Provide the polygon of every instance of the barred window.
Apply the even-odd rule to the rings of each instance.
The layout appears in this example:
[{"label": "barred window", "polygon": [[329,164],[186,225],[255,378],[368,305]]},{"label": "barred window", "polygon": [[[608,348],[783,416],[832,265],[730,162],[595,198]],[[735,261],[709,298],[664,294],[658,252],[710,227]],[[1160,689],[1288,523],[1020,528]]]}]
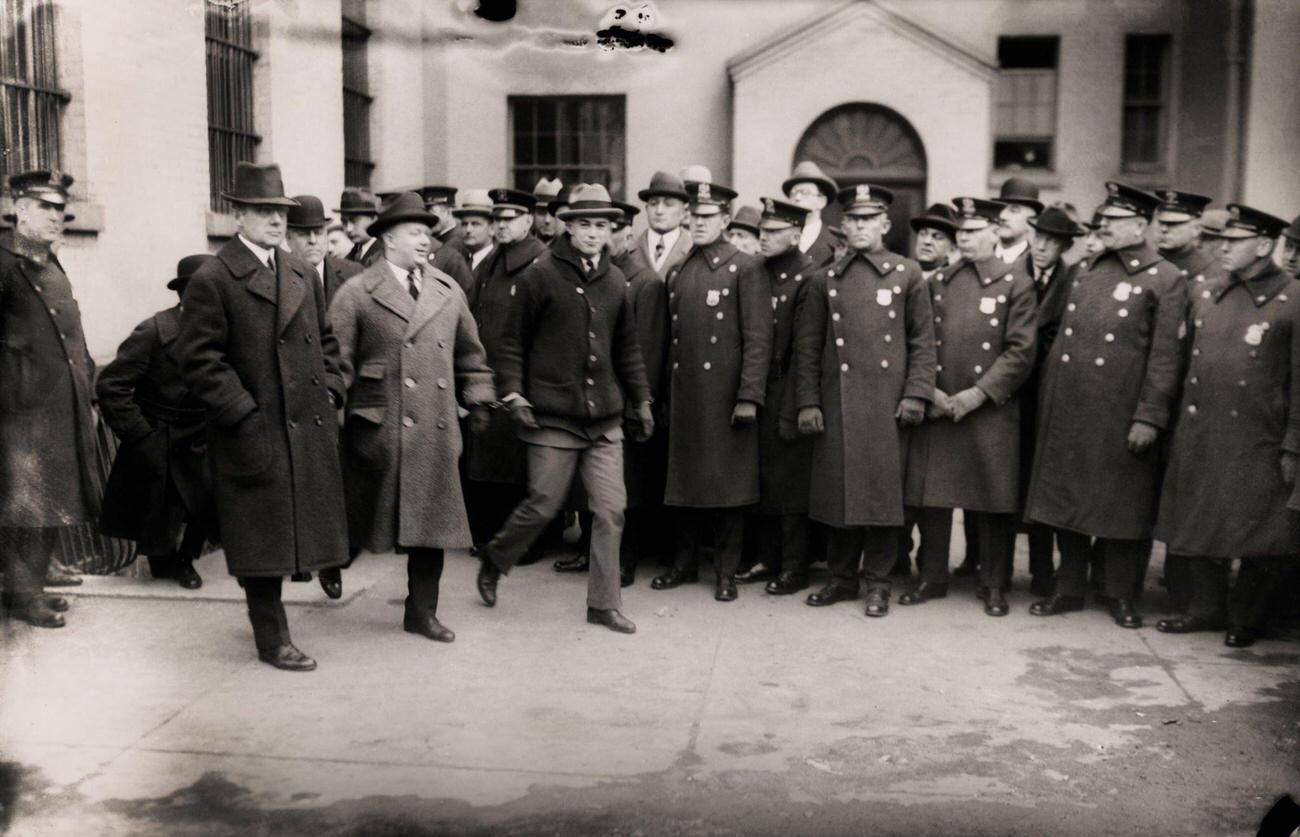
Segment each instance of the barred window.
[{"label": "barred window", "polygon": [[207,59],[207,88],[211,208],[216,211],[229,211],[230,204],[219,195],[232,187],[237,162],[254,160],[254,150],[260,138],[254,131],[254,66],[258,55],[253,48],[253,23],[249,4],[208,3],[205,24]]},{"label": "barred window", "polygon": [[1166,161],[1168,125],[1169,69],[1170,36],[1166,35],[1128,35],[1125,44],[1124,85],[1121,161],[1126,172],[1160,171]]},{"label": "barred window", "polygon": [[625,188],[625,97],[619,96],[510,96],[508,102],[511,119],[512,153],[512,179],[516,188],[530,192],[541,177],[557,177],[567,186],[582,182],[604,184],[614,198],[621,198]]},{"label": "barred window", "polygon": [[39,0],[0,0],[0,139],[3,143],[3,154],[0,158],[0,179],[28,169],[61,169],[60,121],[63,109],[71,96],[59,88],[56,57],[56,11],[53,4]]},{"label": "barred window", "polygon": [[344,170],[346,186],[370,188],[372,172],[375,166],[372,156],[370,138],[370,109],[373,99],[369,92],[367,61],[370,31],[366,26],[366,0],[344,0],[342,22],[344,137]]},{"label": "barred window", "polygon": [[1059,38],[1055,36],[1001,37],[998,44],[999,72],[996,89],[994,165],[998,169],[1052,169],[1054,165],[1054,145],[1057,117],[1057,87]]}]

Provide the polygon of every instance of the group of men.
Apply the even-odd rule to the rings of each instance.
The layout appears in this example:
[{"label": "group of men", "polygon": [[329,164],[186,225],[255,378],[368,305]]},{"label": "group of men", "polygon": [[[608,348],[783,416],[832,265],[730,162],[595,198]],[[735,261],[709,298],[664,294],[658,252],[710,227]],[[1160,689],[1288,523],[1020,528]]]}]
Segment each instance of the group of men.
[{"label": "group of men", "polygon": [[[997,197],[959,196],[912,219],[915,259],[885,249],[893,192],[870,182],[840,187],[814,163],[799,162],[777,196],[732,213],[737,195],[701,166],[654,174],[636,206],[612,199],[604,186],[544,179],[533,192],[432,186],[378,195],[346,189],[332,219],[317,195],[286,196],[277,165],[240,164],[228,194],[238,231],[216,254],[184,257],[168,283],[181,301],[140,324],[95,381],[70,286],[56,256],[72,178],[45,171],[11,177],[15,230],[0,235],[0,530],[6,536],[4,606],[35,626],[60,627],[69,603],[42,590],[58,527],[97,521],[104,533],[137,540],[153,571],[193,588],[203,583],[192,564],[207,541],[219,541],[245,592],[259,659],[288,671],[316,667],[292,642],[281,599],[282,579],[318,577],[327,596],[342,596],[344,568],[362,551],[407,555],[404,630],[442,642],[455,637],[436,617],[445,549],[473,547],[482,602],[495,607],[502,576],[531,559],[565,510],[583,512],[583,550],[555,570],[588,573],[587,620],[629,634],[620,594],[649,559],[668,565],[649,585],[658,591],[696,582],[709,563],[716,600],[736,600],[739,584],[763,581],[772,596],[807,590],[811,563],[826,560],[831,579],[805,601],[821,607],[865,595],[866,616],[889,614],[893,576],[906,571],[915,528],[918,578],[897,600],[911,606],[948,595],[952,510],[963,510],[969,571],[987,615],[1005,616],[1017,532],[1028,532],[1035,616],[1081,610],[1092,588],[1121,627],[1133,628],[1154,537],[1169,545],[1164,572],[1177,613],[1156,626],[1163,631],[1225,630],[1228,645],[1246,646],[1262,633],[1300,547],[1300,501],[1294,493],[1300,414],[1289,385],[1300,351],[1300,226],[1242,204],[1211,211],[1206,196],[1111,183],[1089,224],[1068,205],[1043,206],[1032,183],[1012,177]],[[100,489],[94,456],[93,396],[122,444],[106,489]],[[1087,255],[1072,264],[1064,257],[1082,237]],[[842,217],[836,230],[822,216],[833,203]],[[1242,559],[1230,593],[1229,567]]]}]

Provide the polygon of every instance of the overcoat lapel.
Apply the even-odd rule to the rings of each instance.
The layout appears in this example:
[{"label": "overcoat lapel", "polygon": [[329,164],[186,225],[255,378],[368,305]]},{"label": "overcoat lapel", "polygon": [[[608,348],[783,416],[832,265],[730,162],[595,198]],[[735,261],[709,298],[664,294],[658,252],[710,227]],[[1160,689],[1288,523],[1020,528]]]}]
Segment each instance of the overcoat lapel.
[{"label": "overcoat lapel", "polygon": [[451,296],[451,289],[440,277],[430,272],[426,272],[423,279],[422,290],[419,300],[415,301],[414,308],[405,337],[410,339],[435,317],[438,312]]},{"label": "overcoat lapel", "polygon": [[307,278],[303,276],[297,264],[287,262],[283,253],[278,253],[275,259],[281,291],[278,307],[278,330],[281,334],[288,326],[302,305],[308,291]]}]

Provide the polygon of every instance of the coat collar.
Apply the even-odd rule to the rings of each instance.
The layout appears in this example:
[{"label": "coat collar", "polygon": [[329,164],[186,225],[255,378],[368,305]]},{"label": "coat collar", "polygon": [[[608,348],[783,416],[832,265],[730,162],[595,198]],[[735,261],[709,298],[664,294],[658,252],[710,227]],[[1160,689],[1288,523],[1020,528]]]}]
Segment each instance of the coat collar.
[{"label": "coat collar", "polygon": [[388,266],[386,259],[381,259],[352,281],[360,281],[367,293],[371,295],[377,304],[407,322],[406,339],[411,338],[432,320],[445,303],[452,298],[455,280],[447,274],[427,264],[421,268],[422,285],[419,301],[413,299],[408,290],[402,287]]},{"label": "coat collar", "polygon": [[904,262],[904,258],[884,248],[869,252],[858,251],[850,248],[832,264],[832,276],[843,274],[855,259],[860,259],[870,265],[878,275],[884,276],[898,268]]},{"label": "coat collar", "polygon": [[785,253],[764,260],[772,282],[778,285],[795,280],[796,275],[809,269],[812,264],[812,258],[808,253],[802,252],[795,246]]},{"label": "coat collar", "polygon": [[987,287],[1012,275],[1015,269],[1014,265],[1009,265],[997,256],[991,256],[985,259],[977,260],[962,259],[935,274],[934,279],[947,284],[963,269],[972,270],[976,275],[981,287]]},{"label": "coat collar", "polygon": [[585,284],[597,281],[605,277],[609,272],[611,257],[607,248],[603,250],[592,274],[587,276],[582,265],[582,256],[567,235],[562,234],[554,240],[551,246],[551,254],[555,261],[567,264],[571,269],[568,273],[575,282]]},{"label": "coat collar", "polygon": [[[272,272],[235,236],[218,251],[217,256],[224,264],[232,276],[239,280],[247,279],[245,287],[252,294],[278,307],[277,315],[278,329],[282,332],[297,313],[309,291],[309,279],[306,272],[310,268],[289,253],[279,248],[275,249],[276,274]],[[277,275],[280,283],[280,296],[278,300],[276,291]]]},{"label": "coat collar", "polygon": [[490,258],[494,261],[503,261],[506,273],[513,275],[530,264],[548,251],[547,245],[537,238],[530,235],[520,240],[497,246],[496,250]]},{"label": "coat collar", "polygon": [[[1249,279],[1244,279],[1237,273],[1230,274],[1227,281],[1214,290],[1214,297],[1216,303],[1235,288],[1240,288],[1249,295],[1253,304],[1258,308],[1263,306],[1283,292],[1295,280],[1280,267],[1271,261],[1261,273]],[[1300,292],[1299,285],[1292,293]]]},{"label": "coat collar", "polygon": [[634,277],[643,271],[654,271],[642,248],[631,245],[621,256],[612,258],[612,262],[624,273],[626,280],[630,283]]},{"label": "coat collar", "polygon": [[1094,260],[1093,266],[1107,258],[1114,258],[1130,276],[1146,270],[1163,260],[1158,251],[1144,240],[1137,244],[1117,250],[1107,250]]},{"label": "coat collar", "polygon": [[688,259],[696,260],[703,264],[711,271],[716,271],[724,268],[741,252],[721,236],[708,245],[692,248]]}]

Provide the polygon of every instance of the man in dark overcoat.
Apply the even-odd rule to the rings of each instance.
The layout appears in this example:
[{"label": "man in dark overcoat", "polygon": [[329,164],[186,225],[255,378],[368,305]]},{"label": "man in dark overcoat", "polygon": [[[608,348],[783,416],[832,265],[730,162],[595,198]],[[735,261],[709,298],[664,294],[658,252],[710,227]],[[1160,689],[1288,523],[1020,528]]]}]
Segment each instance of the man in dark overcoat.
[{"label": "man in dark overcoat", "polygon": [[986,615],[1001,617],[1009,612],[1005,596],[1020,503],[1019,482],[1020,388],[1030,375],[1034,361],[1036,301],[1031,278],[1018,267],[994,256],[1002,203],[963,196],[952,201],[958,209],[956,243],[962,258],[957,264],[939,271],[930,282],[937,353],[937,378],[929,420],[911,432],[906,466],[905,501],[920,526],[918,561],[922,580],[900,598],[900,604],[916,604],[946,596],[953,508],[961,508],[978,542],[980,594]]},{"label": "man in dark overcoat", "polygon": [[908,428],[920,424],[933,397],[936,362],[930,293],[917,262],[885,249],[883,241],[890,228],[887,211],[894,194],[884,187],[865,183],[842,189],[838,195],[849,250],[823,271],[816,273],[798,297],[795,325],[797,423],[801,433],[813,436],[809,517],[829,526],[828,558],[833,580],[806,600],[810,606],[824,606],[856,598],[859,590],[859,565],[863,566],[868,586],[866,615],[878,617],[888,614],[890,593],[889,571],[894,566],[904,521],[903,488]]},{"label": "man in dark overcoat", "polygon": [[350,544],[377,554],[406,552],[408,589],[403,620],[404,630],[438,641],[452,642],[455,635],[436,618],[445,549],[472,545],[457,466],[462,447],[458,408],[469,410],[471,427],[486,428],[488,407],[495,399],[492,377],[469,306],[455,279],[428,265],[431,225],[437,222],[415,192],[398,195],[370,227],[384,241],[384,257],[346,285],[330,307],[330,320],[339,342],[342,375],[349,389],[343,429],[343,460]]},{"label": "man in dark overcoat", "polygon": [[671,344],[669,348],[669,454],[665,505],[675,508],[677,545],[673,568],[652,580],[653,589],[668,589],[697,580],[700,552],[711,545],[715,556],[715,599],[730,602],[738,596],[734,578],[740,558],[744,510],[759,500],[757,413],[764,401],[772,338],[769,290],[760,257],[745,255],[725,240],[724,232],[729,220],[729,203],[737,194],[727,187],[705,181],[687,183],[690,200],[692,249],[683,263],[668,274]]},{"label": "man in dark overcoat", "polygon": [[461,231],[452,212],[457,192],[457,187],[438,185],[422,186],[417,192],[423,200],[427,211],[435,217],[436,221],[430,241],[429,262],[436,269],[452,277],[467,295],[474,285],[473,272],[469,264]]},{"label": "man in dark overcoat", "polygon": [[[215,540],[215,513],[205,452],[206,408],[190,391],[182,377],[175,350],[181,315],[180,304],[159,312],[140,323],[118,349],[116,357],[100,373],[96,387],[101,414],[121,442],[106,486],[99,528],[104,534],[136,541],[139,552],[148,557],[152,577],[174,579],[185,589],[198,589],[203,582],[193,565],[209,536]],[[182,258],[167,287],[181,295],[194,272],[213,257],[205,253]]]},{"label": "man in dark overcoat", "polygon": [[238,233],[193,275],[185,291],[177,352],[185,382],[208,409],[208,451],[212,465],[220,535],[230,573],[242,578],[259,659],[278,668],[298,671],[315,669],[315,663],[292,644],[280,593],[283,576],[341,566],[347,561],[347,537],[335,411],[343,405],[345,390],[339,367],[338,346],[326,316],[324,292],[312,268],[280,249],[291,199],[285,197],[278,166],[239,163],[233,190],[222,194],[233,203]]},{"label": "man in dark overcoat", "polygon": [[807,210],[808,214],[801,231],[798,250],[807,256],[813,269],[822,269],[845,250],[841,231],[833,229],[823,222],[822,211],[837,198],[838,185],[814,161],[799,161],[790,175],[782,184],[782,190],[789,201]]},{"label": "man in dark overcoat", "polygon": [[340,201],[340,206],[335,208],[342,221],[346,235],[353,243],[353,248],[346,258],[367,268],[382,256],[380,241],[369,233],[369,227],[377,217],[379,206],[379,199],[367,189],[350,187],[343,190]]},{"label": "man in dark overcoat", "polygon": [[1083,609],[1089,556],[1094,546],[1102,551],[1111,613],[1118,626],[1135,629],[1142,624],[1134,602],[1149,553],[1163,467],[1158,438],[1168,426],[1177,399],[1183,361],[1182,342],[1188,291],[1176,267],[1163,260],[1144,237],[1158,198],[1134,187],[1111,182],[1101,214],[1100,234],[1107,248],[1071,278],[1065,310],[1043,377],[1037,443],[1025,519],[1055,527],[1062,556],[1054,594],[1030,606],[1032,615],[1048,616]]},{"label": "man in dark overcoat", "polygon": [[62,238],[72,177],[58,172],[30,171],[10,177],[15,229],[0,234],[0,556],[4,572],[3,607],[13,617],[39,627],[62,628],[68,603],[63,597],[45,595],[44,584],[61,528],[93,522],[100,511],[101,488],[97,465],[96,430],[92,405],[94,366],[86,348],[79,309],[70,282],[51,247]]},{"label": "man in dark overcoat", "polygon": [[320,283],[328,306],[343,283],[365,269],[358,263],[330,256],[327,252],[326,230],[331,220],[324,212],[323,204],[319,197],[304,194],[292,197],[298,204],[288,210],[285,240],[292,253],[313,268]]},{"label": "man in dark overcoat", "polygon": [[691,248],[691,236],[683,227],[689,195],[681,178],[669,172],[656,171],[647,188],[638,191],[638,197],[645,205],[647,227],[635,240],[635,247],[640,249],[653,269],[664,278],[684,261]]},{"label": "man in dark overcoat", "polygon": [[[1158,630],[1175,633],[1219,629],[1227,616],[1227,646],[1248,647],[1267,627],[1272,611],[1300,549],[1300,495],[1296,487],[1297,459],[1300,455],[1300,401],[1294,387],[1300,372],[1300,285],[1272,260],[1278,239],[1286,225],[1286,220],[1250,207],[1229,203],[1230,221],[1218,236],[1221,265],[1227,275],[1210,283],[1192,298],[1188,329],[1190,354],[1155,533],[1174,554],[1188,556],[1189,598],[1187,614],[1157,623]],[[1227,600],[1225,564],[1240,557],[1241,565],[1231,597]]]},{"label": "man in dark overcoat", "polygon": [[623,275],[609,260],[610,221],[622,217],[622,211],[614,207],[604,186],[580,184],[573,189],[569,205],[558,209],[558,217],[566,226],[547,253],[519,280],[497,372],[504,399],[528,451],[529,493],[484,550],[477,581],[479,592],[488,607],[496,604],[498,579],[516,564],[559,511],[569,495],[575,473],[580,473],[592,519],[586,621],[631,634],[636,626],[621,613],[619,555],[626,500],[623,463],[623,423],[626,418],[639,442],[653,433],[650,397]]}]

